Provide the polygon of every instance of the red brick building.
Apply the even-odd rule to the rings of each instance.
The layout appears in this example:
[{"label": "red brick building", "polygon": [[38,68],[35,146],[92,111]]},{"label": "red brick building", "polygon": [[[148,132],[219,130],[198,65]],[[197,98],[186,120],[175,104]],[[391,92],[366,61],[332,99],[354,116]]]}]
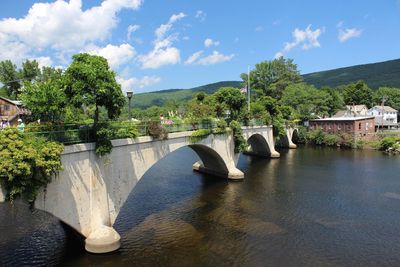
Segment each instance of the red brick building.
[{"label": "red brick building", "polygon": [[339,117],[310,120],[309,123],[311,129],[320,129],[327,133],[344,133],[354,135],[355,137],[364,136],[375,133],[375,123],[374,116],[360,116],[358,117]]}]

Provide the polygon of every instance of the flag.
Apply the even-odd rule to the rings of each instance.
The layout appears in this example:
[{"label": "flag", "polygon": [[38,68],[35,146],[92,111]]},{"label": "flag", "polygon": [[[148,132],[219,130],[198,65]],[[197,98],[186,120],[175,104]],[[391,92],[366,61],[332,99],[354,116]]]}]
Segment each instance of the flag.
[{"label": "flag", "polygon": [[244,87],[240,89],[240,92],[243,93],[247,93],[247,87]]}]

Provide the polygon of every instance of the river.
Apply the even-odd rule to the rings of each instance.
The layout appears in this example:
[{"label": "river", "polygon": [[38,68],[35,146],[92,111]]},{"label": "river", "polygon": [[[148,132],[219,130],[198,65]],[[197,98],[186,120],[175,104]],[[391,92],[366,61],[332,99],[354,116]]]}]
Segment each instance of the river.
[{"label": "river", "polygon": [[64,265],[69,266],[384,266],[400,266],[400,157],[388,156],[376,151],[301,147],[295,150],[281,151],[281,159],[262,159],[242,155],[237,167],[245,172],[245,180],[241,182],[231,182],[191,171],[191,165],[198,157],[187,147],[170,154],[148,171],[131,193],[114,226],[121,236],[122,246],[118,252],[102,255],[95,255],[84,252],[83,247],[56,218],[44,212],[36,210],[31,211],[22,204],[0,204],[0,266]]}]

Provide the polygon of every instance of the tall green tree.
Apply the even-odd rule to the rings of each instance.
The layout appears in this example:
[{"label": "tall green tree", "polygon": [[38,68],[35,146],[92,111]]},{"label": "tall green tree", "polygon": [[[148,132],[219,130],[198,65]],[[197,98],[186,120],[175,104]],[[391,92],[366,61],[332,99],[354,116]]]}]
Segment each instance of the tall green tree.
[{"label": "tall green tree", "polygon": [[246,98],[244,94],[242,94],[238,88],[228,87],[223,87],[213,94],[213,96],[218,104],[224,104],[227,110],[229,110],[229,121],[236,120],[238,120],[240,116],[241,111],[244,111],[246,106]]},{"label": "tall green tree", "polygon": [[324,91],[329,94],[330,97],[326,99],[327,105],[329,109],[328,110],[329,117],[333,115],[338,111],[344,108],[344,102],[342,94],[337,90],[329,87],[324,87],[320,89],[323,91]]},{"label": "tall green tree", "polygon": [[86,53],[82,53],[73,56],[73,60],[63,76],[66,96],[73,105],[77,107],[93,105],[95,106],[95,110],[94,121],[96,125],[99,120],[99,108],[104,107],[110,119],[114,119],[120,114],[121,110],[125,103],[125,98],[122,92],[120,84],[116,83],[115,74],[109,67],[107,60],[100,56],[90,55]]},{"label": "tall green tree", "polygon": [[301,119],[308,119],[312,118],[316,116],[325,116],[329,115],[330,108],[329,104],[332,100],[330,94],[322,90],[317,90],[314,86],[303,83],[298,84],[292,84],[287,87],[283,93],[282,99],[280,100],[280,104],[292,107],[299,115]]},{"label": "tall green tree", "polygon": [[375,93],[374,91],[373,101],[375,105],[381,105],[382,98],[383,98],[387,101],[385,101],[385,105],[390,106],[396,110],[400,110],[400,88],[380,87]]},{"label": "tall green tree", "polygon": [[41,82],[37,82],[33,83],[25,82],[24,89],[21,94],[20,97],[24,104],[31,112],[31,119],[36,120],[40,119],[42,121],[59,122],[63,120],[64,113],[66,105],[66,97],[61,85],[61,79],[54,79]]},{"label": "tall green tree", "polygon": [[[302,78],[297,68],[292,59],[285,59],[282,57],[269,61],[264,61],[256,64],[255,69],[250,72],[250,85],[251,89],[255,91],[258,95],[262,95],[271,96],[280,99],[283,91],[289,84],[302,82]],[[248,81],[248,76],[247,72],[240,75],[246,85]]]},{"label": "tall green tree", "polygon": [[20,77],[15,64],[13,64],[11,60],[0,61],[0,81],[3,85],[2,84],[2,89],[6,91],[8,97],[16,97],[18,94],[20,90],[21,86]]},{"label": "tall green tree", "polygon": [[39,78],[41,74],[41,70],[40,70],[38,62],[35,60],[26,60],[26,61],[22,63],[22,67],[20,71],[20,76],[24,81],[28,81],[30,82]]},{"label": "tall green tree", "polygon": [[367,106],[369,108],[372,106],[373,102],[373,93],[372,91],[364,81],[360,80],[355,83],[351,83],[343,88],[343,95],[344,101],[346,105],[354,105],[352,104],[358,105],[363,104]]}]

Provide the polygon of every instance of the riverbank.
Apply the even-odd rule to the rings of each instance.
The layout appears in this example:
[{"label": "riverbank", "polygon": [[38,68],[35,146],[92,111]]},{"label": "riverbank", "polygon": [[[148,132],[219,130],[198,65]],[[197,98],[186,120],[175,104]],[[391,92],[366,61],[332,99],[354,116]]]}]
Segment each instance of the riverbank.
[{"label": "riverbank", "polygon": [[384,132],[376,133],[372,135],[356,137],[352,135],[344,133],[339,134],[335,134],[327,133],[319,129],[317,130],[310,130],[304,127],[303,128],[299,128],[299,130],[296,142],[300,144],[306,144],[318,146],[337,147],[353,149],[357,149],[378,150],[383,151],[388,154],[400,154],[400,132]]}]

